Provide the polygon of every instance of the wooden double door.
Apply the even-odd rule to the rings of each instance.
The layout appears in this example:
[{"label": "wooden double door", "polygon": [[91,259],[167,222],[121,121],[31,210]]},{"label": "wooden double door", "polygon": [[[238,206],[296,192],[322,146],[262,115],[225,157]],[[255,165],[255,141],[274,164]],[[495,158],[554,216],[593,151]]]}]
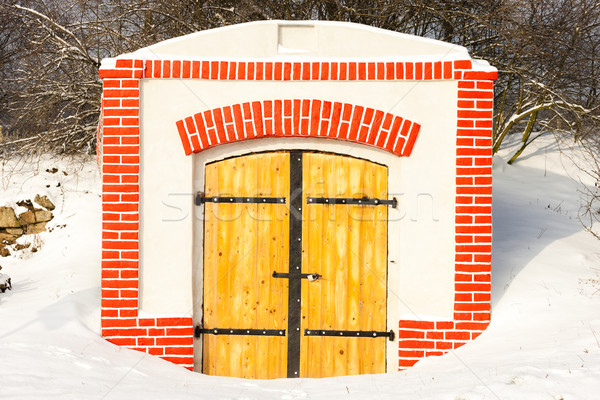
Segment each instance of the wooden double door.
[{"label": "wooden double door", "polygon": [[205,207],[204,233],[203,320],[196,328],[196,337],[203,341],[202,363],[205,374],[251,378],[318,377],[386,372],[386,340],[393,339],[393,332],[386,332],[387,290],[387,209],[391,202],[387,198],[387,167],[356,158],[322,153],[292,151],[250,154],[208,164],[205,170],[205,193],[198,195],[196,204]]}]

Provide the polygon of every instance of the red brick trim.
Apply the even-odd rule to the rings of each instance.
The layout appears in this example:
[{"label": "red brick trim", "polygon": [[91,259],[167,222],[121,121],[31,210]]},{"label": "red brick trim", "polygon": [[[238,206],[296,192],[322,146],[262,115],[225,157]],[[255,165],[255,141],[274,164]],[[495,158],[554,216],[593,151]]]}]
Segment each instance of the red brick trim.
[{"label": "red brick trim", "polygon": [[493,82],[487,79],[495,79],[493,75],[468,71],[464,74],[467,78],[458,81],[458,87],[455,222],[455,296],[453,321],[417,321],[403,320],[399,321],[399,371],[408,368],[424,357],[443,354],[459,347],[480,335],[489,326],[491,315],[491,259],[492,237],[492,118],[493,110]]},{"label": "red brick trim", "polygon": [[441,61],[431,62],[385,62],[381,61],[365,62],[339,62],[335,61],[313,62],[289,62],[239,61],[204,61],[180,59],[171,59],[167,60],[145,60],[143,78],[165,78],[219,80],[252,80],[297,81],[324,80],[330,81],[377,80],[447,80],[462,79],[464,74],[472,74],[465,79],[482,79],[493,80],[497,79],[497,72],[472,71],[472,60]]},{"label": "red brick trim", "polygon": [[109,341],[115,344],[124,346],[156,356],[183,366],[190,370],[193,370],[193,329],[191,317],[173,318],[140,318],[128,315],[137,315],[137,307],[129,310],[117,306],[118,315],[113,308],[103,307],[102,312],[102,335]]},{"label": "red brick trim", "polygon": [[176,124],[186,155],[199,152],[216,145],[251,139],[269,137],[288,137],[293,136],[327,138],[345,140],[377,147],[399,156],[409,156],[419,131],[420,125],[411,121],[380,110],[345,103],[308,99],[294,99],[292,100],[270,100],[250,102],[208,110],[180,120]]},{"label": "red brick trim", "polygon": [[192,318],[185,316],[170,318],[142,318],[138,317],[139,229],[139,87],[142,71],[142,60],[118,60],[115,69],[101,71],[101,77],[105,78],[102,102],[102,174],[103,184],[102,217],[102,283],[101,318],[102,336],[113,343],[158,356],[193,370],[193,347]]},{"label": "red brick trim", "polygon": [[[491,145],[493,94],[493,80],[497,79],[497,72],[474,70],[471,60],[424,62],[248,62],[173,60],[153,61],[117,59],[114,68],[101,68],[100,75],[104,83],[100,129],[102,136],[103,203],[102,218],[102,335],[113,343],[149,353],[193,369],[193,335],[192,320],[188,315],[169,318],[147,318],[138,316],[139,234],[139,200],[140,80],[146,78],[210,79],[223,80],[343,80],[458,80],[455,234],[455,291],[454,318],[450,321],[399,321],[399,348],[398,369],[405,369],[424,357],[443,354],[477,337],[489,325],[491,288]],[[177,125],[186,153],[200,151],[231,137],[244,138],[285,135],[332,137],[332,131],[338,138],[377,146],[398,155],[409,155],[420,125],[381,111],[354,105],[317,100],[272,100],[229,106],[203,112],[179,121]],[[337,107],[349,109],[359,118],[326,118]],[[285,109],[285,101],[292,102],[292,114],[277,114],[278,107]],[[252,117],[239,121],[246,107],[252,111]],[[261,118],[254,118],[254,109],[261,110]],[[295,101],[301,106],[293,112]],[[206,122],[212,117],[212,126]]]}]

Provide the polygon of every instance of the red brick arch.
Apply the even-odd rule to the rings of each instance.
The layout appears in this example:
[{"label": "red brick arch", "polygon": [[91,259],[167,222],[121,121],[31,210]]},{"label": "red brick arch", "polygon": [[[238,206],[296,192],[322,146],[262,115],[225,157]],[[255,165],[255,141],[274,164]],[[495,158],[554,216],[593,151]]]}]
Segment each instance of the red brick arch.
[{"label": "red brick arch", "polygon": [[242,103],[203,111],[176,122],[177,127],[186,155],[199,152],[216,145],[258,138],[271,137],[316,137],[343,140],[374,146],[400,156],[409,156],[419,131],[420,125],[407,119],[376,109],[346,103],[309,99],[291,99],[287,100],[267,100]]}]

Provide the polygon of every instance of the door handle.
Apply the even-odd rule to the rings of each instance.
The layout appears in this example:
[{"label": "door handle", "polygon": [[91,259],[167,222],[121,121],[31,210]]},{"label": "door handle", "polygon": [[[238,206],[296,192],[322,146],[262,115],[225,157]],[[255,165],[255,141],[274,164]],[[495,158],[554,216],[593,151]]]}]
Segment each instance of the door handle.
[{"label": "door handle", "polygon": [[293,279],[306,279],[310,282],[314,281],[322,277],[321,275],[317,273],[305,274],[299,274],[281,273],[274,271],[272,275],[272,277],[276,278]]}]

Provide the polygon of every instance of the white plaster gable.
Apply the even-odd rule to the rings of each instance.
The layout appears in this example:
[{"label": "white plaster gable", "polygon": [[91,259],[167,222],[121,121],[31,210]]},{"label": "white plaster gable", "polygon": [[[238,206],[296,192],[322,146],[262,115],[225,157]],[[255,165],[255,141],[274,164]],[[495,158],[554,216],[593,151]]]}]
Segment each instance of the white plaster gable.
[{"label": "white plaster gable", "polygon": [[164,41],[129,54],[118,56],[122,58],[162,59],[172,57],[233,59],[246,58],[284,58],[288,60],[296,58],[306,61],[312,58],[324,58],[328,57],[343,58],[347,57],[376,58],[417,58],[421,61],[434,61],[462,59],[471,59],[465,47],[430,39],[347,22],[317,21],[289,21],[273,20],[252,22],[198,32]]}]

